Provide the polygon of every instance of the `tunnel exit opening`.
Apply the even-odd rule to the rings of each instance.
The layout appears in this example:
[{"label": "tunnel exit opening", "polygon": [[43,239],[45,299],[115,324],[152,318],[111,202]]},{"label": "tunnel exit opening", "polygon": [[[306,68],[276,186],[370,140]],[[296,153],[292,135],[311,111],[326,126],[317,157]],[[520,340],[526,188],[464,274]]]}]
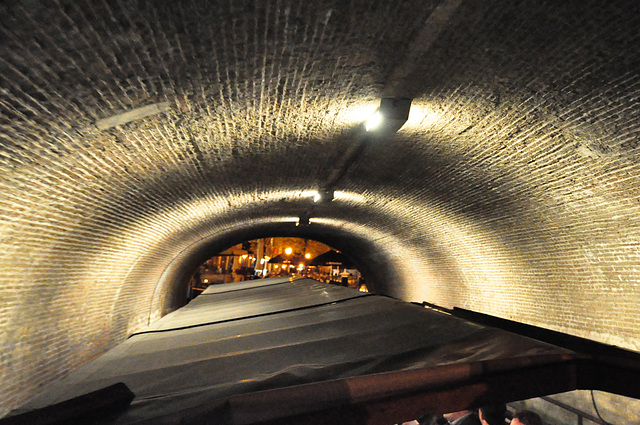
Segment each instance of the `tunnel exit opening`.
[{"label": "tunnel exit opening", "polygon": [[348,255],[329,245],[312,239],[295,237],[268,237],[244,241],[217,253],[202,263],[189,280],[189,299],[195,298],[209,286],[280,276],[309,277],[322,282],[357,289],[364,293],[370,291],[357,265]]}]

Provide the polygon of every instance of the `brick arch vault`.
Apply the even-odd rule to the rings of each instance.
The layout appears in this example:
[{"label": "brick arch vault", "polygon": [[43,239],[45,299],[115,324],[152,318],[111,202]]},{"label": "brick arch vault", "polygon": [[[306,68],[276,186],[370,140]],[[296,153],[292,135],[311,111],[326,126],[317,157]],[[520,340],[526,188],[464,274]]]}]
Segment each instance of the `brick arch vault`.
[{"label": "brick arch vault", "polygon": [[[481,0],[333,1],[180,1],[172,2],[77,0],[2,2],[0,10],[0,416],[23,403],[45,385],[113,346],[133,331],[180,305],[180,280],[194,263],[216,246],[243,237],[290,233],[315,238],[345,248],[369,269],[377,291],[407,300],[461,307],[640,351],[640,108],[640,10],[636,1],[575,1],[557,2]],[[374,110],[382,96],[414,98],[409,120],[397,134],[364,145],[336,185],[334,201],[313,206],[311,225],[295,228],[293,222],[311,208],[310,191],[321,188],[353,152],[355,127]]]}]

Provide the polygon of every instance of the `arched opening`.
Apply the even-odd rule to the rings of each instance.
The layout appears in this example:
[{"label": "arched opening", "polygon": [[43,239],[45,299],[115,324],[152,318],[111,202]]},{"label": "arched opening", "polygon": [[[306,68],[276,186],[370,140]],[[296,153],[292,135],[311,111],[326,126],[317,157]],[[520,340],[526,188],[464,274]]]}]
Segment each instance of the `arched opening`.
[{"label": "arched opening", "polygon": [[192,275],[189,282],[189,299],[193,299],[210,286],[278,276],[305,276],[329,284],[334,284],[357,289],[363,292],[369,292],[367,284],[356,262],[347,254],[328,244],[310,238],[280,236],[260,238],[240,242],[217,253],[202,263]]},{"label": "arched opening", "polygon": [[397,295],[390,292],[401,281],[400,270],[409,270],[413,263],[402,262],[390,255],[390,248],[396,246],[396,239],[382,235],[374,239],[369,237],[368,228],[350,226],[344,222],[315,222],[308,226],[296,226],[295,222],[281,221],[270,218],[266,220],[243,223],[205,235],[200,234],[198,239],[181,248],[179,253],[168,263],[155,285],[153,297],[149,304],[148,324],[187,304],[190,293],[190,282],[195,273],[207,260],[228,249],[243,242],[262,238],[279,237],[296,237],[321,242],[345,254],[354,261],[359,272],[365,281],[368,291],[392,296]]}]

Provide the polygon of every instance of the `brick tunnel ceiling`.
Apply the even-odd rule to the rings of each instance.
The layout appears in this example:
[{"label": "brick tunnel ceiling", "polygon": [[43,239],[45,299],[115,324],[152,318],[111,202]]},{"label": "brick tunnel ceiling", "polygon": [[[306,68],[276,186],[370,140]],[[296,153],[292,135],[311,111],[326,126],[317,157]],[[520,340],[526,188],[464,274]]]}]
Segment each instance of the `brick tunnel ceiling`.
[{"label": "brick tunnel ceiling", "polygon": [[[173,1],[4,1],[0,7],[0,252],[0,325],[2,409],[13,407],[43,384],[58,377],[175,307],[179,296],[176,282],[213,247],[245,238],[287,233],[311,202],[307,192],[320,188],[354,143],[351,130],[388,95],[414,98],[408,123],[394,136],[366,146],[336,188],[336,200],[314,209],[315,222],[298,232],[340,247],[375,269],[377,291],[405,299],[465,308],[640,350],[639,181],[640,10],[637,1],[491,1],[485,0],[399,1]],[[112,127],[101,120],[154,104],[154,114]]]}]

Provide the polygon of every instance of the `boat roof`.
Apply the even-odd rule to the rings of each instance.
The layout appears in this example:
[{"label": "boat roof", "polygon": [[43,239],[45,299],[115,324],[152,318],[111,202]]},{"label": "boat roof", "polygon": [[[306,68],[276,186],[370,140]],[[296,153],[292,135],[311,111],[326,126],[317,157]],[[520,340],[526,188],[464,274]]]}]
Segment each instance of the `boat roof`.
[{"label": "boat roof", "polygon": [[216,423],[234,425],[305,420],[315,416],[318,423],[335,422],[335,415],[359,415],[351,423],[394,423],[428,414],[443,413],[494,402],[503,402],[571,390],[579,387],[577,366],[585,357],[570,350],[516,334],[466,321],[424,306],[309,279],[282,277],[211,286],[187,305],[135,334],[105,354],[75,371],[23,407],[23,411],[52,405],[123,382],[135,396],[133,402],[108,423],[127,424],[200,423],[207,418]]}]

